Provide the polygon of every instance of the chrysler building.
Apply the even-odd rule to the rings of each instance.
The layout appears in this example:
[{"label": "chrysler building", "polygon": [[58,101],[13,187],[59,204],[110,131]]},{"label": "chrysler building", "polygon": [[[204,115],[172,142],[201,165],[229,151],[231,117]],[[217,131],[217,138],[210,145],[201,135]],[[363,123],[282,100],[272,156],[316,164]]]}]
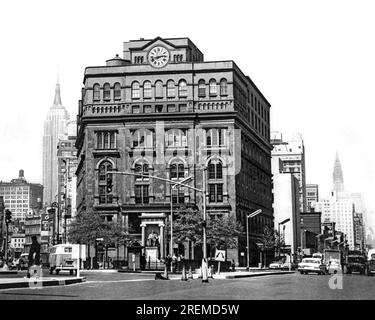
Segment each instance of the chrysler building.
[{"label": "chrysler building", "polygon": [[338,155],[337,151],[336,154],[335,162],[334,166],[333,177],[334,191],[339,192],[343,192],[344,190],[344,185],[343,174],[340,161]]}]

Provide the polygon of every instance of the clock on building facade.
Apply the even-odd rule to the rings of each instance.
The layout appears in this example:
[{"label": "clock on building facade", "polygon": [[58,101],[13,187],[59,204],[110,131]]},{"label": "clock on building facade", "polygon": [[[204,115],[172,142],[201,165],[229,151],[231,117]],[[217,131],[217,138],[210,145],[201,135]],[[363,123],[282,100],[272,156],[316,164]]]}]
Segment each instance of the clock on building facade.
[{"label": "clock on building facade", "polygon": [[161,68],[165,66],[169,61],[170,56],[169,52],[165,47],[159,46],[155,46],[149,51],[148,56],[148,60],[151,66],[155,67],[156,68]]}]

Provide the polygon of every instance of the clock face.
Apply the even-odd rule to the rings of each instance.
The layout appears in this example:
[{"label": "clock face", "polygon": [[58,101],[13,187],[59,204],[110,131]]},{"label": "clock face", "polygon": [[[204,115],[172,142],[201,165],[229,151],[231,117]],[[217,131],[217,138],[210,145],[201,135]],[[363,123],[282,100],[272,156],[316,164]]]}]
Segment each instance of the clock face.
[{"label": "clock face", "polygon": [[156,68],[161,68],[165,66],[169,61],[169,56],[170,58],[169,52],[167,49],[161,46],[156,46],[150,50],[148,54],[148,60],[151,65],[152,66]]}]

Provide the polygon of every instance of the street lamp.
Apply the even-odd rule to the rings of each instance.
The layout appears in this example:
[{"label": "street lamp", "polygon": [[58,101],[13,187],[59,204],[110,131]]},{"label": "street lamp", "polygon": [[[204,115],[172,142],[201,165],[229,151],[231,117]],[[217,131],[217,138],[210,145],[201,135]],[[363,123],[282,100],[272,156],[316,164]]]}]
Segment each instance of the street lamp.
[{"label": "street lamp", "polygon": [[247,214],[246,223],[247,243],[247,270],[249,270],[250,264],[249,265],[250,255],[249,232],[249,226],[248,224],[249,218],[252,218],[261,213],[262,213],[262,210],[260,209],[257,210],[248,215]]},{"label": "street lamp", "polygon": [[290,221],[290,218],[288,218],[278,223],[278,235],[279,239],[278,248],[278,255],[280,258],[280,225],[284,225],[286,223]]},{"label": "street lamp", "polygon": [[[170,187],[170,251],[171,257],[173,254],[173,198],[172,193],[176,188],[177,187],[184,183],[185,183],[191,180],[193,178],[190,176],[178,182],[175,182],[173,185],[171,182]],[[173,271],[173,267],[171,264],[171,272]]]}]

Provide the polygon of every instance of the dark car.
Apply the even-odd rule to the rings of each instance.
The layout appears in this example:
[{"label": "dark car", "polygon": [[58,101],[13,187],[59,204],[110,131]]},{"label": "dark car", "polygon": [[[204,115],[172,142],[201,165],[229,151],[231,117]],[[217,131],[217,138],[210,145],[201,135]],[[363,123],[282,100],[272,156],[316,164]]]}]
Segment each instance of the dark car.
[{"label": "dark car", "polygon": [[375,258],[370,260],[367,263],[366,273],[368,276],[372,276],[375,272]]},{"label": "dark car", "polygon": [[348,255],[346,260],[346,264],[344,266],[344,273],[350,274],[353,272],[358,272],[361,274],[365,274],[367,266],[366,259],[363,255]]}]

